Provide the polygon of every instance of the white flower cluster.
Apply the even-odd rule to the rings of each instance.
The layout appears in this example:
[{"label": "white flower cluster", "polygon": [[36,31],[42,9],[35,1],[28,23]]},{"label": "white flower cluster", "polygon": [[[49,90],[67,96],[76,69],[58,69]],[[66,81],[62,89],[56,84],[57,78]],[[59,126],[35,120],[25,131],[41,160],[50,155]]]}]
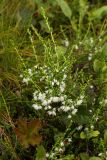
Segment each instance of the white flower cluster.
[{"label": "white flower cluster", "polygon": [[78,111],[78,106],[82,104],[83,102],[84,97],[82,96],[76,100],[74,102],[72,99],[68,98],[68,95],[66,95],[66,84],[67,76],[66,67],[61,69],[60,70],[45,66],[42,67],[36,66],[32,69],[27,69],[24,74],[24,76],[22,75],[19,76],[24,79],[22,81],[27,84],[32,81],[41,83],[44,85],[44,89],[41,88],[36,90],[33,94],[33,98],[32,100],[33,104],[32,106],[36,111],[40,111],[41,110],[45,113],[46,113],[50,116],[55,116],[60,113],[63,112],[66,114],[67,114],[68,118],[72,118],[72,115],[75,115]]}]

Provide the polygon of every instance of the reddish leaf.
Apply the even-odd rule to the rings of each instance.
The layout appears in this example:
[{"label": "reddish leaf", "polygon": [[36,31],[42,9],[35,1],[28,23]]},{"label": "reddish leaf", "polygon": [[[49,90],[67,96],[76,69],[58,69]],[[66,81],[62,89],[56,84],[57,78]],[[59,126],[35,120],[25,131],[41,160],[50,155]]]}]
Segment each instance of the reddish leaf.
[{"label": "reddish leaf", "polygon": [[42,127],[41,121],[38,119],[34,119],[36,120],[32,120],[32,121],[28,123],[28,131],[30,134],[30,135],[34,134],[38,134],[38,130]]},{"label": "reddish leaf", "polygon": [[17,123],[18,127],[14,129],[15,132],[19,141],[23,147],[28,148],[30,144],[31,145],[32,145],[34,146],[40,144],[40,143],[42,139],[43,138],[39,135],[38,134],[39,129],[42,127],[41,122],[39,119],[32,120],[32,121],[28,123],[26,120],[21,119],[17,121]]},{"label": "reddish leaf", "polygon": [[36,136],[31,136],[33,137],[29,139],[29,144],[31,144],[33,146],[40,144],[42,140],[42,137],[38,135]]}]

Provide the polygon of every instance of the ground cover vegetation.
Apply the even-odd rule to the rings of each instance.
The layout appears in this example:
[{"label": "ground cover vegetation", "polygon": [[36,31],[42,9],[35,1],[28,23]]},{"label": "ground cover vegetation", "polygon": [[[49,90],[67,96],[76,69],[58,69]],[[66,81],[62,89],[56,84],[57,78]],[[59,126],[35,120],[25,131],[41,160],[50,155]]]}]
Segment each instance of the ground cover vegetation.
[{"label": "ground cover vegetation", "polygon": [[106,0],[30,0],[1,0],[0,3],[0,159],[3,160],[82,160],[107,160],[107,41],[107,4]]}]

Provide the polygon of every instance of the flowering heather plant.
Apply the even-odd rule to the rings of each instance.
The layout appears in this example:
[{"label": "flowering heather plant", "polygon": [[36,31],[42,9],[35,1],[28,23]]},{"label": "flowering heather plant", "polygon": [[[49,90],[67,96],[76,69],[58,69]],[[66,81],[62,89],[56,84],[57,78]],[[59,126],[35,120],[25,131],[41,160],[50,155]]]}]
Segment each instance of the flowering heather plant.
[{"label": "flowering heather plant", "polygon": [[36,115],[38,113],[42,113],[43,117],[46,113],[47,114],[50,116],[57,116],[64,113],[68,118],[72,118],[78,111],[78,106],[80,106],[84,101],[84,97],[83,93],[80,92],[79,94],[80,94],[77,98],[73,100],[72,97],[69,97],[68,89],[67,88],[71,86],[68,86],[68,72],[67,67],[66,67],[59,69],[53,70],[53,68],[49,66],[35,66],[31,69],[27,69],[22,76],[21,74],[20,77],[22,78],[22,82],[28,85],[32,83],[35,88],[35,91],[33,91],[32,96],[33,96],[32,101],[32,108],[36,111]]},{"label": "flowering heather plant", "polygon": [[[101,129],[98,123],[102,118],[105,108],[107,101],[103,96],[99,97],[95,89],[96,85],[97,77],[94,81],[93,77],[94,71],[91,67],[96,59],[98,50],[101,52],[100,46],[96,47],[95,54],[96,55],[92,54],[94,47],[93,37],[88,40],[78,43],[79,46],[73,45],[73,51],[78,52],[79,48],[83,45],[83,51],[85,54],[82,55],[88,60],[83,63],[87,63],[86,67],[80,68],[78,67],[73,73],[72,71],[75,66],[75,62],[81,63],[82,59],[78,61],[78,57],[74,56],[71,61],[69,60],[70,54],[67,58],[66,54],[63,58],[65,59],[65,63],[63,63],[63,59],[61,62],[56,61],[56,57],[54,54],[52,63],[48,62],[46,58],[45,61],[42,65],[39,64],[35,66],[28,68],[22,70],[20,77],[25,87],[30,88],[31,99],[30,100],[30,107],[35,114],[35,117],[37,117],[44,121],[44,127],[43,136],[45,136],[46,140],[44,139],[45,152],[44,157],[50,160],[53,160],[59,157],[75,159],[76,157],[76,151],[79,157],[87,156],[95,154],[100,158],[101,157],[105,157],[104,148],[104,141],[101,135]],[[89,48],[89,54],[86,54],[88,50],[87,46],[90,41],[89,46],[92,48]],[[91,74],[87,74],[87,69],[91,69]],[[74,150],[77,145],[79,146],[78,149]],[[95,152],[95,146],[99,147]],[[51,129],[53,133],[51,134]],[[92,150],[96,153],[94,154]],[[24,94],[24,92],[21,93]],[[83,149],[86,148],[86,150]]]}]

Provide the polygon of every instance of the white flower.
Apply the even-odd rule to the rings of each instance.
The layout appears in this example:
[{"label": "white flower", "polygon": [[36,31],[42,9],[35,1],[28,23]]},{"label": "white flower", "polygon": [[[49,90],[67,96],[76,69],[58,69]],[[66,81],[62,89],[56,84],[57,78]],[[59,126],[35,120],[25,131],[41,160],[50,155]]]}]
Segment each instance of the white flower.
[{"label": "white flower", "polygon": [[55,153],[51,153],[50,158],[53,158],[54,154]]},{"label": "white flower", "polygon": [[58,151],[58,148],[56,146],[55,151]]},{"label": "white flower", "polygon": [[43,77],[39,79],[41,80],[39,81],[43,81],[45,78],[45,77]]},{"label": "white flower", "polygon": [[82,125],[81,125],[77,127],[77,129],[78,131],[82,129]]},{"label": "white flower", "polygon": [[92,110],[89,110],[90,113],[92,113]]},{"label": "white flower", "polygon": [[72,112],[73,116],[74,115],[76,114],[78,110],[75,108]]},{"label": "white flower", "polygon": [[107,99],[106,100],[105,98],[104,103],[107,104]]},{"label": "white flower", "polygon": [[70,115],[68,115],[69,120],[72,116]]},{"label": "white flower", "polygon": [[38,99],[38,98],[35,94],[33,97],[35,101]]},{"label": "white flower", "polygon": [[50,99],[46,101],[48,102],[46,103],[50,104],[51,103],[51,99]]},{"label": "white flower", "polygon": [[59,98],[59,99],[61,102],[64,101],[64,97],[62,96],[60,97]]},{"label": "white flower", "polygon": [[90,129],[86,128],[83,130],[87,132],[87,131]]},{"label": "white flower", "polygon": [[60,153],[64,151],[63,150],[61,147],[59,150]]},{"label": "white flower", "polygon": [[29,69],[28,70],[29,75],[32,75],[32,71],[33,70]]},{"label": "white flower", "polygon": [[81,99],[77,101],[76,105],[81,105],[83,101],[82,99]]},{"label": "white flower", "polygon": [[104,153],[99,153],[98,156],[102,156],[103,154]]},{"label": "white flower", "polygon": [[46,107],[43,109],[48,110],[48,106],[44,106]]},{"label": "white flower", "polygon": [[83,100],[84,98],[83,94],[82,96],[81,94],[80,99]]},{"label": "white flower", "polygon": [[49,106],[46,108],[50,109],[53,107]]},{"label": "white flower", "polygon": [[23,78],[22,82],[28,84],[28,83],[30,80],[30,78]]},{"label": "white flower", "polygon": [[58,80],[56,84],[59,86],[59,83]]},{"label": "white flower", "polygon": [[38,99],[42,101],[43,102],[44,101],[46,96],[44,92],[42,95],[41,91],[38,96]]},{"label": "white flower", "polygon": [[67,76],[66,73],[65,75],[64,73],[63,80],[65,80]]},{"label": "white flower", "polygon": [[60,91],[63,92],[64,92],[65,88],[65,83],[63,81],[60,86]]},{"label": "white flower", "polygon": [[53,87],[55,83],[52,81],[52,85]]},{"label": "white flower", "polygon": [[90,86],[91,90],[94,86],[92,85]]},{"label": "white flower", "polygon": [[96,122],[99,118],[97,117],[95,118]]},{"label": "white flower", "polygon": [[52,97],[52,101],[55,102],[59,102],[59,97]]},{"label": "white flower", "polygon": [[65,47],[68,47],[69,45],[69,41],[67,40],[62,41],[64,42]]},{"label": "white flower", "polygon": [[91,44],[92,43],[94,42],[92,36],[90,39]]},{"label": "white flower", "polygon": [[32,106],[35,110],[39,110],[42,109],[42,106],[38,106],[37,104],[33,104]]},{"label": "white flower", "polygon": [[92,57],[89,56],[88,59],[90,62],[92,59]]},{"label": "white flower", "polygon": [[71,109],[74,110],[74,106],[72,104]]},{"label": "white flower", "polygon": [[23,75],[22,74],[18,77],[23,78]]},{"label": "white flower", "polygon": [[64,105],[59,108],[65,112],[69,111],[70,109],[70,107],[68,106],[64,106]]},{"label": "white flower", "polygon": [[62,143],[61,141],[60,146],[63,147],[64,145],[63,141]]},{"label": "white flower", "polygon": [[72,140],[71,138],[68,138],[68,141],[69,143],[73,141]]},{"label": "white flower", "polygon": [[56,116],[56,112],[54,111],[48,111],[47,113],[50,115]]},{"label": "white flower", "polygon": [[65,105],[65,101],[63,101],[62,104]]},{"label": "white flower", "polygon": [[92,59],[92,54],[89,54],[88,59],[90,62]]},{"label": "white flower", "polygon": [[48,103],[45,99],[42,103],[43,106],[47,106],[48,104]]},{"label": "white flower", "polygon": [[94,129],[94,126],[92,125],[89,127],[92,129]]},{"label": "white flower", "polygon": [[74,46],[74,47],[77,51],[79,49],[77,45]]},{"label": "white flower", "polygon": [[65,112],[69,111],[70,109],[70,107],[69,106],[65,106],[64,111]]},{"label": "white flower", "polygon": [[46,153],[46,158],[48,158],[49,157],[49,153]]}]

